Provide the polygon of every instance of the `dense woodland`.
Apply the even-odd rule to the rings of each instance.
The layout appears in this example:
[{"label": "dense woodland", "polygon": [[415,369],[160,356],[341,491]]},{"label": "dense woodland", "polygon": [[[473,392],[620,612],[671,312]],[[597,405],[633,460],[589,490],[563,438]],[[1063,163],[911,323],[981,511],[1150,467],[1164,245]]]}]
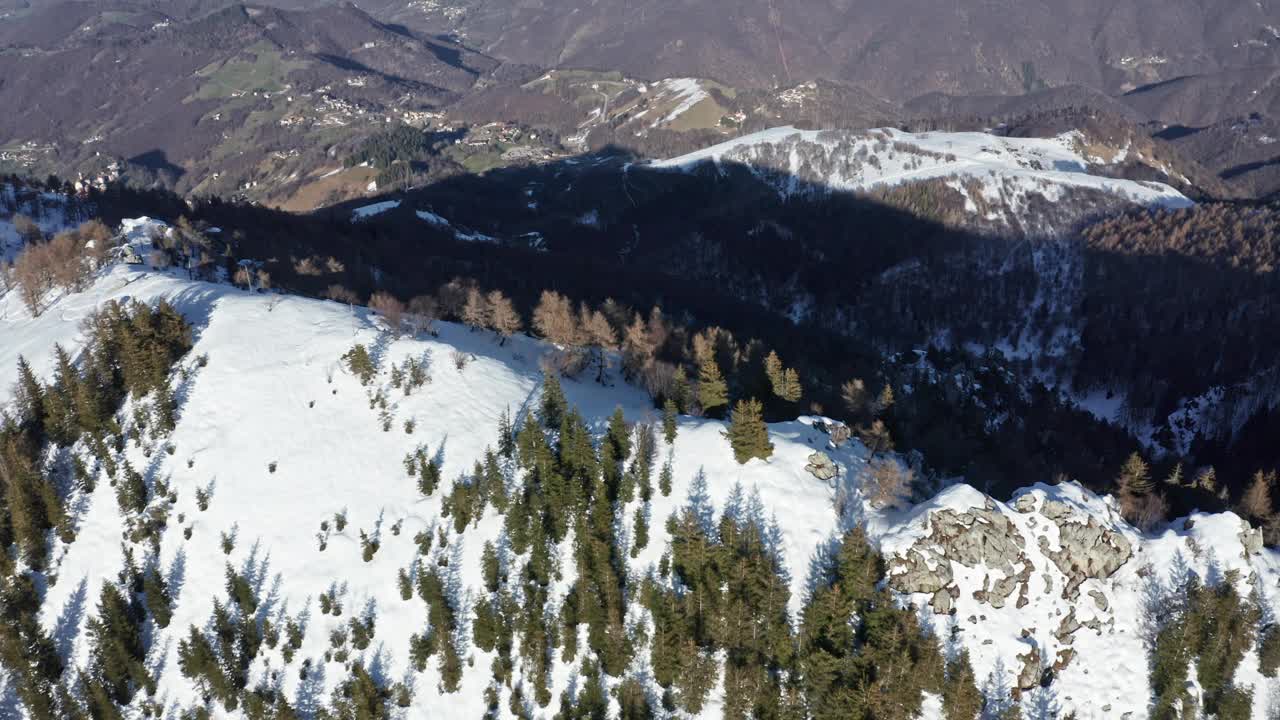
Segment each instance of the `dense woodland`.
[{"label": "dense woodland", "polygon": [[[1246,257],[1265,257],[1262,229],[1274,213],[1268,206],[1216,205],[1161,215],[1137,213],[1091,226],[1080,242],[1014,241],[926,219],[930,213],[945,221],[955,203],[943,185],[907,188],[876,198],[818,192],[781,198],[751,174],[728,166],[718,174],[619,172],[618,161],[509,170],[442,181],[408,195],[404,208],[355,224],[344,207],[302,217],[208,198],[190,206],[169,194],[112,187],[91,197],[108,221],[143,214],[192,217],[193,236],[211,243],[203,257],[235,276],[242,258],[255,262],[257,280],[293,292],[363,303],[380,291],[406,304],[419,297],[433,297],[440,318],[461,319],[461,305],[440,297],[459,285],[501,291],[527,326],[544,290],[554,289],[576,304],[627,308],[609,318],[620,342],[635,312],[647,318],[655,304],[679,331],[659,349],[663,358],[695,377],[699,362],[690,338],[711,328],[723,328],[745,347],[782,348],[806,386],[803,400],[788,407],[765,407],[767,420],[814,409],[845,418],[840,387],[858,377],[874,388],[893,385],[899,401],[884,420],[902,449],[920,450],[937,474],[963,474],[976,485],[1000,495],[1036,478],[1065,474],[1101,491],[1114,488],[1115,470],[1138,446],[1126,431],[1098,421],[1030,378],[1052,376],[1076,392],[1131,390],[1123,419],[1136,422],[1162,419],[1176,402],[1225,383],[1229,396],[1267,397],[1233,385],[1245,380],[1265,384],[1273,352],[1267,332],[1275,275],[1233,268]],[[1255,472],[1280,465],[1269,437],[1275,412],[1236,403],[1217,407],[1233,419],[1194,439],[1185,457],[1160,462],[1218,469],[1226,501],[1188,492],[1169,499],[1175,509],[1237,503]],[[1172,223],[1213,227],[1238,215],[1244,229],[1196,252],[1215,256],[1211,264],[1170,251],[1155,265],[1136,247],[1110,247],[1121,223]],[[956,349],[1016,339],[1045,342],[1068,322],[1079,323],[1079,346],[1018,361]],[[451,229],[421,222],[408,207],[428,207],[460,226],[511,239],[495,245],[457,240]],[[726,367],[736,399],[769,398],[753,389],[758,373],[740,382],[734,369]],[[528,208],[522,188],[546,182],[537,212]],[[600,211],[593,226],[577,221],[589,207]],[[929,349],[923,367],[911,351],[946,338]],[[546,242],[531,248],[520,236],[539,232]],[[201,225],[227,229],[215,239],[198,231]],[[1157,427],[1155,437],[1171,448],[1169,430]],[[1211,373],[1187,373],[1190,367],[1213,367]],[[1209,364],[1182,362],[1189,354]]]}]

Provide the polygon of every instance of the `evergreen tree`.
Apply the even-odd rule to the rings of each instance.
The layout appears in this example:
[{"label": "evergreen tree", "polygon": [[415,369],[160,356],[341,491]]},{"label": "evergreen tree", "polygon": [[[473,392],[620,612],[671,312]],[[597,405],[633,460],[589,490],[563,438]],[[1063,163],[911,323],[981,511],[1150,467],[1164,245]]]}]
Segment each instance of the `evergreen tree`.
[{"label": "evergreen tree", "polygon": [[714,356],[708,352],[700,363],[699,370],[698,397],[699,404],[705,413],[711,417],[719,417],[722,410],[728,403],[728,392],[727,385],[715,360]]},{"label": "evergreen tree", "polygon": [[64,668],[53,641],[44,630],[39,619],[41,598],[30,574],[20,574],[6,579],[0,586],[0,665],[9,679],[9,687],[15,690],[18,698],[33,718],[57,718],[53,701],[54,687],[63,673]]},{"label": "evergreen tree", "polygon": [[646,688],[642,680],[635,677],[628,677],[617,686],[616,693],[619,705],[619,720],[657,720],[657,711],[651,706]]},{"label": "evergreen tree", "polygon": [[647,503],[643,503],[635,509],[633,526],[634,524],[631,553],[632,558],[638,557],[639,553],[647,546],[649,537],[649,516],[650,510]]},{"label": "evergreen tree", "polygon": [[804,693],[810,715],[817,720],[857,717],[897,720],[913,718],[920,712],[924,690],[939,692],[942,688],[943,663],[934,640],[920,629],[912,611],[898,608],[889,593],[876,587],[884,575],[884,563],[870,546],[861,527],[845,534],[834,564],[828,570],[829,583],[815,589],[802,611],[800,650]]},{"label": "evergreen tree", "polygon": [[29,427],[35,437],[42,437],[44,430],[43,422],[44,416],[44,391],[24,357],[19,356],[17,365],[18,379],[15,388],[16,393],[15,404],[18,421],[25,426]]},{"label": "evergreen tree", "polygon": [[976,720],[982,711],[983,699],[977,687],[976,681],[967,650],[961,648],[952,659],[946,663],[946,680],[942,692],[943,710],[946,720]]},{"label": "evergreen tree", "polygon": [[351,667],[350,675],[334,690],[330,707],[321,710],[318,716],[321,720],[390,720],[392,716],[391,706],[392,694],[391,690],[378,684],[361,662],[354,662]]},{"label": "evergreen tree", "polygon": [[103,681],[108,696],[116,703],[128,705],[139,688],[150,688],[153,682],[145,668],[145,650],[142,644],[141,624],[143,619],[142,609],[133,600],[129,599],[112,583],[103,584],[96,616],[88,622],[88,632],[92,642],[91,661],[94,676]]},{"label": "evergreen tree", "polygon": [[544,427],[551,429],[558,429],[568,411],[568,403],[565,397],[560,383],[558,374],[549,371],[544,373],[544,377],[541,408],[541,417]]},{"label": "evergreen tree", "polygon": [[511,416],[509,407],[503,409],[499,419],[498,436],[498,451],[501,456],[508,459],[514,455],[516,433]]},{"label": "evergreen tree", "polygon": [[673,444],[677,436],[677,418],[678,410],[675,400],[668,398],[664,401],[663,410],[663,432],[664,438],[668,445]]},{"label": "evergreen tree", "polygon": [[143,575],[142,584],[142,589],[145,596],[145,604],[157,626],[161,628],[167,627],[172,616],[172,601],[167,584],[156,567],[151,565]]},{"label": "evergreen tree", "polygon": [[434,460],[430,461],[425,460],[425,455],[421,459],[422,463],[420,467],[418,487],[421,494],[425,496],[431,496],[439,486],[441,481],[440,469]]},{"label": "evergreen tree", "polygon": [[664,463],[661,469],[659,477],[659,491],[663,497],[669,496],[672,490],[673,474],[673,468],[672,461],[669,457]]},{"label": "evergreen tree", "polygon": [[575,691],[571,693],[569,688],[561,695],[561,711],[555,716],[556,720],[608,720],[610,703],[608,695],[604,688],[599,665],[587,659],[583,664],[581,675]]},{"label": "evergreen tree", "polygon": [[342,357],[347,364],[348,369],[359,379],[362,385],[369,385],[376,373],[376,368],[368,351],[363,344],[356,344]]},{"label": "evergreen tree", "polygon": [[687,374],[683,366],[678,366],[672,376],[669,398],[675,403],[679,413],[684,414],[689,412],[691,408],[692,393]]},{"label": "evergreen tree", "polygon": [[754,399],[741,400],[735,405],[729,430],[725,435],[729,440],[738,463],[744,464],[753,458],[767,459],[772,455],[773,445],[769,439],[767,427],[763,420],[763,408],[760,402]]},{"label": "evergreen tree", "polygon": [[70,357],[61,345],[55,345],[55,383],[44,393],[43,426],[50,440],[60,447],[70,446],[78,434],[78,430],[72,400],[76,393],[79,385],[79,374],[72,364]]}]

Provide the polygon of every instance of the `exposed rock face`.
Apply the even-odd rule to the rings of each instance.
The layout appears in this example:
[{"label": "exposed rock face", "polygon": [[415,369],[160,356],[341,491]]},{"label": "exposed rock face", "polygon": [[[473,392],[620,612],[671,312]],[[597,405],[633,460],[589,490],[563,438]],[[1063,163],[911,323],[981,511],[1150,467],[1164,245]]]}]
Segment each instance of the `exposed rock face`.
[{"label": "exposed rock face", "polygon": [[950,563],[930,550],[926,550],[927,556],[913,547],[904,558],[895,558],[891,572],[890,584],[894,589],[905,592],[935,593],[951,584],[953,577]]},{"label": "exposed rock face", "polygon": [[[937,510],[929,515],[929,534],[890,560],[890,587],[901,592],[931,594],[930,605],[938,614],[952,612],[958,594],[951,562],[967,568],[985,568],[981,587],[973,591],[974,599],[998,609],[1012,603],[1019,609],[1031,604],[1030,580],[1038,572],[1047,593],[1060,587],[1061,598],[1077,600],[1084,581],[1108,579],[1134,555],[1128,537],[1092,516],[1084,517],[1069,503],[1028,493],[1017,497],[1011,508],[1026,518],[1025,522],[1041,555],[1049,559],[1053,565],[1038,568],[1028,557],[1028,538],[1013,516],[986,497],[983,506],[960,510],[952,508]],[[1099,611],[1109,611],[1107,595],[1095,589],[1088,593]],[[1062,573],[1062,580],[1055,583],[1053,567]],[[1056,547],[1051,539],[1056,528]]]},{"label": "exposed rock face", "polygon": [[965,512],[946,510],[934,513],[931,517],[932,532],[929,540],[942,550],[945,557],[968,567],[974,567],[981,564],[1013,574],[1013,564],[1022,558],[1025,542],[1021,534],[1005,515],[994,510],[973,508]]},{"label": "exposed rock face", "polygon": [[[939,613],[949,612],[959,589],[952,586],[953,575],[950,563],[954,561],[971,569],[980,565],[1003,572],[1003,576],[984,583],[984,588],[974,593],[976,597],[997,607],[1003,607],[1006,601],[1030,577],[1031,567],[1023,552],[1025,543],[1021,534],[1008,518],[993,508],[974,508],[961,513],[949,509],[933,513],[930,518],[931,534],[902,556],[892,559],[890,571],[890,586],[901,592],[935,594],[930,604]],[[955,592],[942,595],[942,589],[948,587]]]},{"label": "exposed rock face", "polygon": [[816,478],[825,482],[829,482],[835,478],[838,474],[838,468],[832,459],[824,452],[818,451],[810,455],[805,469]]},{"label": "exposed rock face", "polygon": [[[1051,517],[1059,526],[1059,549],[1044,551],[1068,579],[1061,596],[1066,599],[1074,599],[1078,597],[1080,585],[1087,579],[1105,579],[1112,575],[1132,557],[1133,552],[1130,542],[1121,534],[1100,525],[1092,516],[1083,524],[1076,521],[1061,522],[1059,517]],[[1051,505],[1062,505],[1058,503],[1046,502],[1042,512]],[[1048,544],[1042,541],[1042,549]]]},{"label": "exposed rock face", "polygon": [[1259,528],[1246,527],[1240,534],[1240,539],[1246,555],[1255,555],[1262,552],[1264,545],[1263,531]]}]

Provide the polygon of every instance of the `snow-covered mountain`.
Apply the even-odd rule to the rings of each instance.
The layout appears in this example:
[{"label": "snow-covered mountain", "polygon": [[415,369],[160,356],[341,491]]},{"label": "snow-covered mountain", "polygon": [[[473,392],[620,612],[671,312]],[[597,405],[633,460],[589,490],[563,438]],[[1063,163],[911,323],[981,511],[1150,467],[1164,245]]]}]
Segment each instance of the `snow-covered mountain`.
[{"label": "snow-covered mountain", "polygon": [[[53,374],[55,343],[74,352],[84,344],[84,318],[110,300],[169,301],[194,325],[195,347],[175,368],[179,418],[168,438],[125,446],[122,453],[154,483],[162,479],[177,496],[157,559],[176,601],[168,629],[153,628],[148,661],[166,717],[201,703],[198,689],[179,672],[178,645],[190,626],[206,627],[230,564],[261,596],[260,619],[300,619],[306,634],[291,660],[278,648],[263,648],[250,674],[281,689],[302,714],[313,712],[346,676],[340,661],[326,658],[352,617],[377,619],[373,643],[354,653],[379,678],[414,690],[403,717],[483,717],[493,655],[467,642],[461,689],[445,695],[436,662],[416,673],[410,663],[410,635],[427,627],[427,608],[397,590],[397,572],[414,564],[420,532],[447,538],[451,587],[466,608],[484,595],[481,548],[499,537],[503,520],[491,507],[462,535],[442,513],[442,492],[425,498],[405,469],[404,457],[420,450],[437,459],[445,481],[468,472],[498,440],[498,420],[509,411],[518,422],[537,407],[542,388],[540,360],[553,347],[521,335],[504,344],[488,333],[440,322],[436,335],[395,337],[365,308],[187,280],[184,273],[122,263],[102,270],[88,289],[56,298],[39,317],[32,317],[14,291],[0,296],[0,389],[13,385],[20,355],[44,378]],[[1070,482],[1032,485],[1004,504],[960,483],[909,509],[878,510],[867,500],[868,450],[854,439],[834,448],[823,419],[806,417],[768,427],[775,449],[770,460],[737,464],[719,421],[682,417],[674,444],[659,440],[659,455],[672,458],[672,492],[653,495],[649,544],[625,562],[637,578],[661,562],[670,538],[663,521],[696,494],[720,512],[740,486],[754,510],[777,524],[776,551],[790,573],[793,623],[812,580],[808,569],[844,529],[861,522],[889,561],[889,585],[949,647],[965,646],[993,694],[1018,689],[1026,717],[1139,718],[1147,716],[1148,645],[1163,596],[1190,572],[1213,584],[1228,579],[1261,602],[1268,617],[1280,609],[1280,554],[1261,547],[1261,535],[1233,514],[1196,515],[1143,534],[1123,521],[1112,498],[1098,497]],[[103,582],[112,582],[124,562],[123,517],[104,482],[93,492],[74,491],[76,540],[55,543],[41,620],[66,662],[87,662],[86,626]],[[619,380],[601,386],[587,375],[563,387],[594,433],[602,434],[615,407],[632,421],[656,418],[647,395]],[[1250,650],[1236,675],[1236,684],[1253,685],[1254,718],[1269,717],[1278,682],[1260,675],[1257,654]],[[368,388],[349,372],[340,358],[357,343],[368,347],[379,370]],[[392,369],[411,359],[423,364],[431,380],[411,395],[392,389]],[[550,719],[559,709],[560,693],[575,681],[575,664],[554,661],[550,704],[532,714]],[[1103,184],[1076,170],[1005,170],[1017,177],[1059,176]],[[154,220],[128,222],[128,237],[139,243],[164,226]],[[724,690],[718,685],[700,717],[720,718]],[[348,610],[340,618],[319,609],[324,594]],[[1177,201],[1168,190],[1139,185],[1152,201]],[[647,612],[633,601],[627,620],[644,626]],[[1045,163],[1069,151],[1051,143],[1040,150]],[[1031,163],[1033,144],[1003,150]],[[564,597],[570,577],[552,584],[552,602]],[[378,542],[376,552],[362,558],[362,533]],[[924,716],[940,717],[937,697],[929,698]],[[0,676],[10,712],[13,681]],[[214,705],[215,717],[239,717]],[[626,513],[624,538],[636,530]],[[511,717],[505,700],[496,712]]]},{"label": "snow-covered mountain", "polygon": [[[686,155],[653,163],[653,167],[691,170],[704,162],[741,164],[774,178],[779,193],[796,193],[814,187],[840,191],[859,191],[892,188],[927,180],[942,180],[963,199],[965,213],[976,222],[1003,228],[1021,228],[1035,232],[1062,228],[1061,219],[1048,213],[1045,207],[1068,199],[1088,212],[1096,202],[1175,208],[1188,206],[1192,202],[1167,184],[1109,177],[1106,171],[1121,168],[1130,150],[1093,144],[1077,130],[1049,138],[1013,138],[977,132],[936,132],[910,133],[890,128],[866,131],[802,131],[788,126],[750,134]],[[1066,212],[1074,219],[1080,213],[1080,207]]]}]

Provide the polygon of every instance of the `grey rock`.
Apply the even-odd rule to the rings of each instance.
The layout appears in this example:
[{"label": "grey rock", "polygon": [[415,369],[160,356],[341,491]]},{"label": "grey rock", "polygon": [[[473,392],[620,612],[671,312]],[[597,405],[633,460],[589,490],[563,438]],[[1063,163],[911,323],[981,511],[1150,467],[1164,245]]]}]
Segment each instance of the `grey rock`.
[{"label": "grey rock", "polygon": [[930,604],[936,614],[946,614],[951,612],[953,599],[951,593],[946,589],[940,589],[933,594]]},{"label": "grey rock", "polygon": [[833,460],[824,452],[818,451],[810,455],[805,470],[821,481],[828,482],[837,477],[839,470]]},{"label": "grey rock", "polygon": [[1240,539],[1245,551],[1246,556],[1260,554],[1264,546],[1264,539],[1262,530],[1259,528],[1246,527],[1240,534]]},{"label": "grey rock", "polygon": [[1036,503],[1034,494],[1027,493],[1018,497],[1011,506],[1020,513],[1029,513],[1034,511]]},{"label": "grey rock", "polygon": [[1087,579],[1105,579],[1111,576],[1133,556],[1132,544],[1121,534],[1098,524],[1091,516],[1086,523],[1072,522],[1060,522],[1059,550],[1046,553],[1068,579],[1062,594],[1063,599],[1076,599],[1079,594],[1079,586]]},{"label": "grey rock", "polygon": [[890,565],[889,586],[895,590],[906,593],[935,593],[951,584],[953,577],[950,564],[945,558],[938,557],[931,549],[925,548],[923,553],[912,547],[905,557],[895,557]]}]

